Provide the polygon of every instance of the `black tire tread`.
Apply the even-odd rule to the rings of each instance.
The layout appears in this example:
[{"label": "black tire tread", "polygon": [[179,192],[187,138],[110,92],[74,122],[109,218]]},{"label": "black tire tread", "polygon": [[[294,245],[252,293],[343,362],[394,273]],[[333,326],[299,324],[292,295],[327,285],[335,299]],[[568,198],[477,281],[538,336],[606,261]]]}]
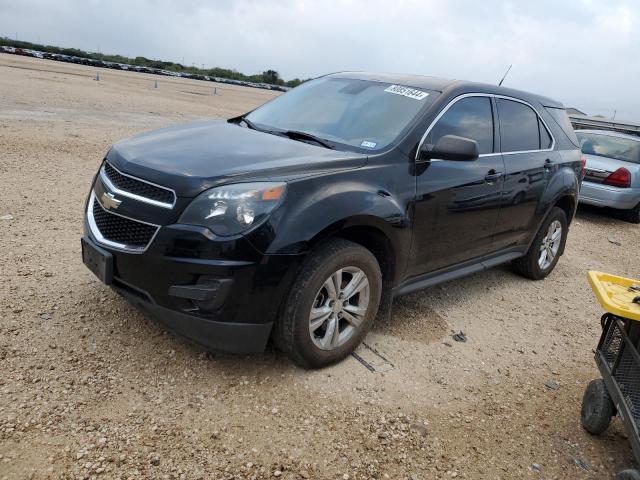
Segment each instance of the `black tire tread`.
[{"label": "black tire tread", "polygon": [[623,220],[627,222],[636,224],[640,224],[640,203],[633,208],[628,210],[621,210],[620,213]]},{"label": "black tire tread", "polygon": [[[615,406],[602,379],[594,379],[587,386],[583,398],[581,412],[581,422],[584,429],[592,435],[601,435],[608,427],[612,418],[615,414]],[[590,405],[591,415],[588,414],[588,407]]]},{"label": "black tire tread", "polygon": [[620,472],[615,476],[615,480],[640,480],[640,471],[633,469],[627,469],[625,470]]}]

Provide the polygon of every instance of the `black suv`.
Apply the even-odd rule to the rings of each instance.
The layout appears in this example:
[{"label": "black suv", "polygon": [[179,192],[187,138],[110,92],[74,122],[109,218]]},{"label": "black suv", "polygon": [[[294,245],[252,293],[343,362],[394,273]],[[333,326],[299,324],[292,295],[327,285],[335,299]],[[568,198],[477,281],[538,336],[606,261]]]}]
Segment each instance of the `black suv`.
[{"label": "black suv", "polygon": [[161,129],[116,143],[108,153],[92,185],[86,208],[85,235],[82,239],[83,261],[98,277],[173,330],[210,349],[242,353],[261,352],[271,336],[277,346],[302,366],[319,367],[344,358],[361,342],[379,312],[389,312],[393,297],[511,261],[516,271],[531,279],[542,279],[552,271],[564,249],[569,224],[574,215],[584,166],[577,140],[561,104],[547,98],[495,86],[425,77],[341,72],[310,81],[240,117]]}]

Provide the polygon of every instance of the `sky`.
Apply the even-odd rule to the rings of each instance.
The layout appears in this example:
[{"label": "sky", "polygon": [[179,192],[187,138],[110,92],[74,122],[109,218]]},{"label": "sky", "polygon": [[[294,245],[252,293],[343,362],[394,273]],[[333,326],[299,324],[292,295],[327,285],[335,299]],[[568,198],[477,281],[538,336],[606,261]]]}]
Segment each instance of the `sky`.
[{"label": "sky", "polygon": [[422,74],[497,84],[509,65],[514,65],[503,85],[546,95],[591,114],[616,115],[616,119],[640,121],[640,0],[314,0],[0,0],[0,36],[81,49],[182,62],[189,65],[230,68],[249,74],[275,69],[285,79],[313,77],[336,71],[351,70]]}]

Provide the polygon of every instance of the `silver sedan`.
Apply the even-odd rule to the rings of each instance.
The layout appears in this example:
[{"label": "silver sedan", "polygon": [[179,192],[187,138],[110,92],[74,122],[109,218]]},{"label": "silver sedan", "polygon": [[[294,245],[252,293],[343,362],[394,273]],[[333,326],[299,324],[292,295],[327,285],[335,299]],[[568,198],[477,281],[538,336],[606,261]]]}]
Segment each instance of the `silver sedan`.
[{"label": "silver sedan", "polygon": [[577,130],[576,134],[580,142],[582,151],[586,159],[586,174],[581,188],[579,201],[582,203],[618,209],[625,220],[635,223],[640,223],[640,137],[623,134],[611,131],[597,130]]}]

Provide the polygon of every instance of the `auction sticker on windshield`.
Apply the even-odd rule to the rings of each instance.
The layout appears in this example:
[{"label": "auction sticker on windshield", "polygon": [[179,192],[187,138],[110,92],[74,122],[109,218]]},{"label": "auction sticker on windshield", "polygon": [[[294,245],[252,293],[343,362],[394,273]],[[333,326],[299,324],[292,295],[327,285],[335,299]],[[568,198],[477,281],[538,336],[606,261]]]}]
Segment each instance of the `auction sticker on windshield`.
[{"label": "auction sticker on windshield", "polygon": [[417,100],[421,100],[427,97],[429,93],[399,85],[392,85],[384,90],[386,92],[400,95]]}]

